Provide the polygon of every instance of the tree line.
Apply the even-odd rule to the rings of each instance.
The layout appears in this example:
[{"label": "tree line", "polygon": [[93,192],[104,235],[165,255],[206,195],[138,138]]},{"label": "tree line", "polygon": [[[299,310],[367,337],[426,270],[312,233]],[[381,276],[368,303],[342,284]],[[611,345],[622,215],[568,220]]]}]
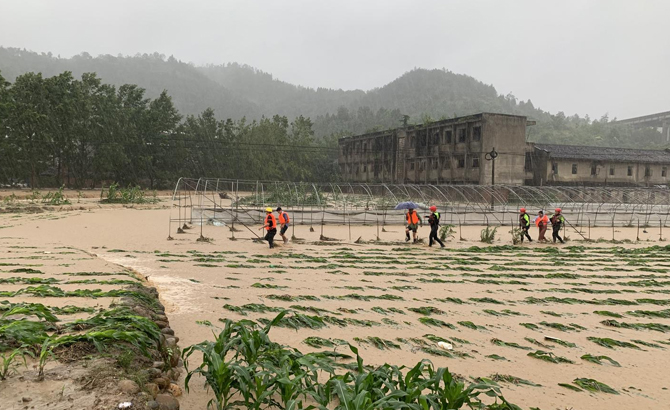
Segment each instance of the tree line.
[{"label": "tree line", "polygon": [[101,55],[96,57],[84,53],[68,58],[14,48],[0,48],[0,71],[11,81],[28,72],[41,72],[46,77],[69,71],[78,77],[88,72],[94,72],[106,83],[120,88],[127,83],[135,84],[146,89],[147,98],[159,98],[163,89],[168,89],[175,105],[181,114],[198,116],[210,107],[222,118],[230,118],[238,122],[244,117],[246,125],[255,119],[259,122],[276,114],[290,119],[302,116],[312,118],[314,134],[317,140],[337,133],[350,135],[399,127],[407,116],[410,124],[483,112],[493,112],[527,116],[538,124],[528,129],[528,140],[549,143],[621,147],[660,148],[667,146],[658,131],[652,129],[638,130],[613,126],[607,115],[595,120],[577,115],[551,114],[534,105],[530,100],[519,100],[511,94],[502,95],[493,87],[466,75],[457,74],[445,69],[413,69],[384,86],[368,91],[301,87],[276,79],[270,74],[249,66],[234,63],[198,67],[157,53],[126,56]]},{"label": "tree line", "polygon": [[11,83],[0,76],[0,181],[4,184],[26,183],[33,187],[65,185],[74,188],[94,187],[115,182],[123,185],[138,184],[153,189],[171,187],[179,177],[224,177],[242,179],[329,181],[337,174],[337,140],[335,136],[315,139],[311,119],[299,116],[291,121],[285,116],[262,117],[257,120],[218,120],[210,107],[197,115],[182,116],[165,90],[153,99],[146,97],[144,88],[130,84],[116,86],[104,83],[95,73],[84,73],[79,79],[67,71],[48,78],[33,72],[20,75]]}]

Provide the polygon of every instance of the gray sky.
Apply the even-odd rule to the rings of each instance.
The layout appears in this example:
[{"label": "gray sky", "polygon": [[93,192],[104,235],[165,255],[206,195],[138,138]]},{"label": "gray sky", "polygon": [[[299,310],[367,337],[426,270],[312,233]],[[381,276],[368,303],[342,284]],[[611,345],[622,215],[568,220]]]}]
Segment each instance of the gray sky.
[{"label": "gray sky", "polygon": [[388,0],[287,1],[218,0],[0,0],[0,45],[70,56],[86,51],[93,55],[150,53],[155,51],[198,64],[236,62],[249,64],[288,82],[307,86],[366,90],[384,85],[412,68],[442,68],[469,75],[494,86],[503,95],[511,92],[519,99],[531,99],[535,105],[551,112],[589,114],[593,119],[609,112],[610,117],[622,118],[670,110],[670,0],[564,0],[558,1],[518,0],[465,1],[429,0],[402,1]]}]

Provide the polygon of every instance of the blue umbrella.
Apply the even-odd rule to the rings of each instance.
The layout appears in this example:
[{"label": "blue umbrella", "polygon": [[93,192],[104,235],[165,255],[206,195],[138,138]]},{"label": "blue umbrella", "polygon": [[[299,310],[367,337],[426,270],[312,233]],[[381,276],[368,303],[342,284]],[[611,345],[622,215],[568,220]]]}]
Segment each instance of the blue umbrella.
[{"label": "blue umbrella", "polygon": [[419,207],[419,205],[413,202],[409,201],[405,202],[401,202],[396,205],[394,209],[396,210],[413,209],[418,209]]}]

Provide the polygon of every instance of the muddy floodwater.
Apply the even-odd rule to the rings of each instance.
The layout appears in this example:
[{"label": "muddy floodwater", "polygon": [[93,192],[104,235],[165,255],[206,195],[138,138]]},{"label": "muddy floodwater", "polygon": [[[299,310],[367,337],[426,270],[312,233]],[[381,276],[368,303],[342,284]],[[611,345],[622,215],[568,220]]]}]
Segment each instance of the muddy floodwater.
[{"label": "muddy floodwater", "polygon": [[[96,207],[29,214],[2,214],[1,252],[3,260],[32,255],[29,246],[46,255],[60,258],[38,262],[47,275],[59,275],[71,268],[59,265],[80,263],[79,270],[121,272],[127,267],[157,288],[171,325],[182,347],[211,338],[223,319],[271,319],[275,313],[257,313],[246,305],[253,304],[342,319],[347,324],[301,329],[272,328],[272,339],[305,352],[316,350],[304,343],[307,337],[339,338],[359,347],[366,363],[376,365],[387,363],[411,365],[425,358],[466,378],[510,375],[530,383],[500,382],[505,398],[525,408],[558,409],[662,409],[670,403],[670,379],[666,373],[670,362],[670,252],[655,230],[644,233],[638,239],[636,228],[616,228],[617,243],[611,243],[612,228],[591,228],[591,237],[602,241],[584,242],[576,231],[566,230],[568,241],[563,245],[533,243],[513,246],[508,226],[500,228],[492,245],[479,242],[481,227],[465,227],[448,240],[446,249],[427,247],[428,227],[419,228],[419,237],[426,242],[406,244],[402,226],[386,226],[376,243],[376,226],[324,226],[323,235],[333,241],[320,241],[321,228],[299,225],[288,233],[299,241],[282,244],[270,251],[267,244],[252,242],[253,233],[241,226],[233,235],[228,227],[204,226],[202,233],[210,242],[195,241],[201,236],[200,226],[194,225],[182,234],[168,232],[169,208],[161,205],[141,208]],[[180,396],[181,409],[204,409],[212,396],[203,389],[202,379],[193,378],[190,393]],[[594,379],[615,389],[619,394],[573,390],[562,386],[580,378]],[[426,347],[437,348],[436,337],[448,340],[453,344],[453,357],[433,356]],[[3,389],[0,397],[15,408],[25,408],[19,398]],[[59,394],[56,386],[18,393],[35,396]],[[383,349],[371,341],[372,336],[392,343]],[[73,254],[56,255],[61,247],[71,247]],[[0,266],[2,277],[17,276]],[[110,300],[94,299],[93,304],[108,305]],[[13,290],[21,285],[2,285],[2,290]],[[606,356],[599,364],[587,358]],[[258,225],[249,227],[261,236]],[[624,348],[610,342],[626,342]],[[562,363],[554,363],[550,358],[561,358]],[[344,345],[337,350],[349,354]]]}]

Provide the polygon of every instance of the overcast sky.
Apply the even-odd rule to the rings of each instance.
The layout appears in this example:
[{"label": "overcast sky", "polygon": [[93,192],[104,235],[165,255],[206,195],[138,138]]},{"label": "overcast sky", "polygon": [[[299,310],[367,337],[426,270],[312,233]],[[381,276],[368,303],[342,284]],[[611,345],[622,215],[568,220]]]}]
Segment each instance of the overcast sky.
[{"label": "overcast sky", "polygon": [[86,51],[93,55],[150,53],[155,51],[197,64],[236,62],[249,64],[288,82],[307,86],[366,90],[384,85],[413,67],[442,68],[469,75],[494,86],[502,94],[512,93],[519,99],[531,99],[535,105],[551,112],[588,114],[593,118],[609,113],[610,117],[622,118],[670,110],[670,0],[562,0],[558,1],[518,0],[465,1],[431,0],[400,1],[388,0],[302,0],[232,1],[222,0],[0,0],[0,45],[70,56]]}]

